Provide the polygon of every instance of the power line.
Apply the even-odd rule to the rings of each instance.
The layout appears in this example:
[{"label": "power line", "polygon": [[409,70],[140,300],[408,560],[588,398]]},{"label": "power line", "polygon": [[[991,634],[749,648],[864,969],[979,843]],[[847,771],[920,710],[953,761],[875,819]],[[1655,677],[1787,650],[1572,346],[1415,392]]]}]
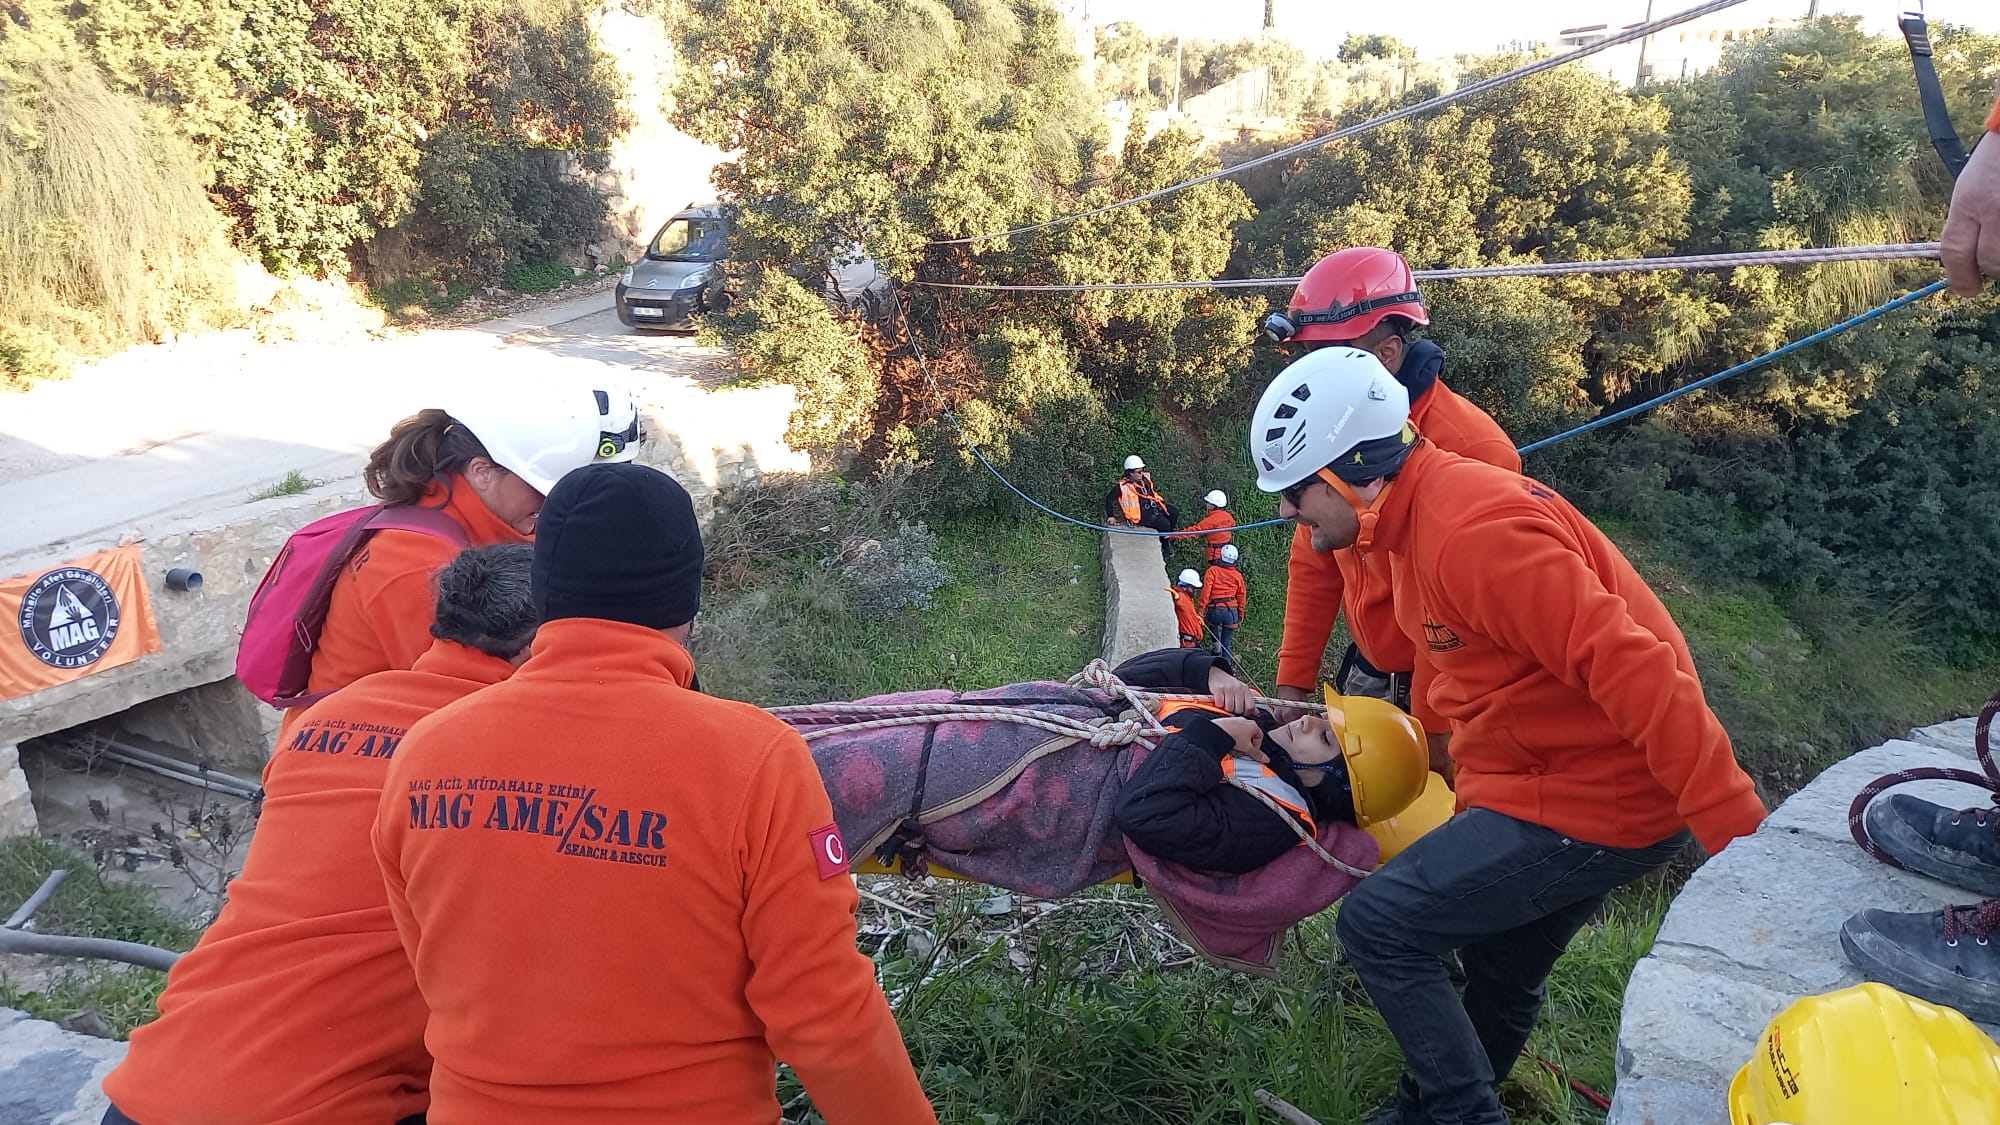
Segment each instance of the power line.
[{"label": "power line", "polygon": [[[1765,250],[1730,253],[1615,259],[1561,263],[1523,263],[1489,266],[1412,271],[1418,280],[1464,280],[1503,277],[1534,277],[1735,268],[1750,266],[1807,266],[1839,262],[1907,260],[1934,260],[1940,255],[1937,242]],[[938,289],[1014,292],[1071,292],[1289,288],[1301,282],[1301,276],[1159,282],[1051,284],[993,284],[916,281],[911,284]]]},{"label": "power line", "polygon": [[1636,25],[1605,39],[1512,70],[1383,115],[1241,163],[1127,199],[1048,220],[998,232],[956,238],[932,240],[928,245],[958,245],[1003,238],[1047,229],[1142,202],[1162,198],[1188,188],[1222,179],[1261,165],[1289,158],[1393,123],[1436,110],[1518,80],[1741,4],[1744,0],[1711,0],[1704,4],[1661,19]]}]

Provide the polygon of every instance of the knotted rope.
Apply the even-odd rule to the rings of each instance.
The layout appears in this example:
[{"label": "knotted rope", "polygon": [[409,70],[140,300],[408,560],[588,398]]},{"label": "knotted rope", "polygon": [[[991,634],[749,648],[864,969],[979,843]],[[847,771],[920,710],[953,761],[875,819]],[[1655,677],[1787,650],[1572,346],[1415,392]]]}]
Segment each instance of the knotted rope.
[{"label": "knotted rope", "polygon": [[[1850,833],[1860,847],[1872,857],[1888,865],[1906,870],[1910,869],[1880,847],[1868,835],[1864,820],[1866,808],[1876,796],[1898,785],[1921,780],[1937,780],[1959,782],[1987,790],[1996,806],[2000,806],[2000,768],[1996,768],[1990,745],[1990,733],[1995,717],[2000,715],[2000,692],[1996,692],[1980,711],[1975,729],[1974,748],[1983,773],[1954,768],[1922,767],[1899,770],[1878,778],[1862,789],[1850,805],[1849,818]],[[1974,812],[1983,816],[1984,810],[1963,810]]]},{"label": "knotted rope", "polygon": [[[1146,692],[1123,682],[1103,659],[1095,659],[1066,682],[1068,686],[1093,688],[1126,702],[1133,718],[1087,720],[1030,707],[952,702],[822,703],[769,708],[767,712],[796,725],[813,722],[817,717],[869,716],[860,720],[800,732],[808,743],[836,734],[897,727],[977,720],[1012,722],[1106,749],[1137,744],[1152,748],[1156,738],[1170,733],[1157,714],[1165,702],[1214,703],[1207,694]],[[1230,776],[1227,783],[1251,795],[1280,816],[1319,858],[1342,872],[1363,879],[1370,873],[1346,863],[1325,850],[1294,816],[1266,794]],[[1325,705],[1257,695],[1254,701],[1265,706],[1298,708],[1323,715]]]}]

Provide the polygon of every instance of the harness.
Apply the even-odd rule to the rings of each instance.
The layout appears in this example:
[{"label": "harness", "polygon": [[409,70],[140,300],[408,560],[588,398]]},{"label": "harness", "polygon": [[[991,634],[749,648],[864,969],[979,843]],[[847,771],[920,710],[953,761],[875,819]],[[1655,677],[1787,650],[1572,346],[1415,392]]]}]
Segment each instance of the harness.
[{"label": "harness", "polygon": [[[1311,835],[1317,835],[1317,825],[1308,801],[1301,791],[1277,775],[1268,765],[1240,755],[1231,754],[1220,763],[1223,773],[1220,783],[1267,797],[1267,806],[1273,802],[1291,815]],[[1159,717],[1164,724],[1176,713],[1190,710],[1224,716],[1232,714],[1211,703],[1179,701],[1162,704]],[[1178,731],[1177,727],[1168,727],[1168,731]]]}]

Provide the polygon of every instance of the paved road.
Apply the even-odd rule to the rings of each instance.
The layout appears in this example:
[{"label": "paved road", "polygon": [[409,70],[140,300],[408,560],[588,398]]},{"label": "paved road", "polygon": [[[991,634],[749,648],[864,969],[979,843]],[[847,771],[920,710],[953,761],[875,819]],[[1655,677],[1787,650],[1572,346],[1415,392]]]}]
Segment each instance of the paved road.
[{"label": "paved road", "polygon": [[234,506],[294,470],[319,480],[353,476],[394,421],[424,407],[448,403],[454,395],[489,394],[508,379],[569,379],[588,386],[612,377],[653,396],[697,393],[719,381],[722,355],[681,336],[635,334],[618,323],[606,292],[471,328],[416,333],[385,339],[259,345],[245,332],[208,334],[171,345],[133,348],[62,381],[0,398],[0,576],[20,572],[66,550],[94,550],[153,522]]}]

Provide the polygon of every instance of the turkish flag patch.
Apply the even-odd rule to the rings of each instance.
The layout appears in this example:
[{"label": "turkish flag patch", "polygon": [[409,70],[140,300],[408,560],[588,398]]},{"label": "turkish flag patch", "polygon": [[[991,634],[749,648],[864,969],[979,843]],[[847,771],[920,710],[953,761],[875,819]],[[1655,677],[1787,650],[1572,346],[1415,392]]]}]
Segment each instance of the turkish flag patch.
[{"label": "turkish flag patch", "polygon": [[811,832],[809,836],[819,876],[823,880],[847,873],[848,854],[836,824],[831,824]]}]

